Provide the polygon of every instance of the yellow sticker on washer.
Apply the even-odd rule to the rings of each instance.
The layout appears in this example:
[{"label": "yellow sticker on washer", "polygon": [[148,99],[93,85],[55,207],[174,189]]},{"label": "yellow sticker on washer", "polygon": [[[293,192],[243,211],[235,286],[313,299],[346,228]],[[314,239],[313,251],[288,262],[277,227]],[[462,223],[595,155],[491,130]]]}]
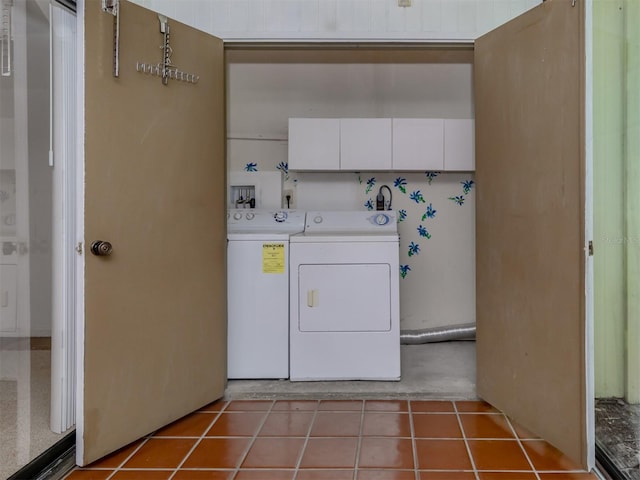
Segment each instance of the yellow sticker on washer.
[{"label": "yellow sticker on washer", "polygon": [[281,274],[285,273],[285,247],[284,243],[264,243],[262,253],[262,265],[263,273],[272,273]]}]

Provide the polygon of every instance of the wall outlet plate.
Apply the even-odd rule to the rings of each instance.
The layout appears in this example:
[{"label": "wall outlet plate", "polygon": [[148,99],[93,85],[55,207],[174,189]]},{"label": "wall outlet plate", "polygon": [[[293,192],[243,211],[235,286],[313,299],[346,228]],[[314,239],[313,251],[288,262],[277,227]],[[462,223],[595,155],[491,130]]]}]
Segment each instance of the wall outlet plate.
[{"label": "wall outlet plate", "polygon": [[401,7],[411,7],[411,0],[398,0],[398,6]]},{"label": "wall outlet plate", "polygon": [[[283,208],[294,209],[295,207],[295,202],[294,193],[292,189],[287,189],[283,190],[282,200],[282,204]],[[287,200],[287,196],[289,197]]]}]

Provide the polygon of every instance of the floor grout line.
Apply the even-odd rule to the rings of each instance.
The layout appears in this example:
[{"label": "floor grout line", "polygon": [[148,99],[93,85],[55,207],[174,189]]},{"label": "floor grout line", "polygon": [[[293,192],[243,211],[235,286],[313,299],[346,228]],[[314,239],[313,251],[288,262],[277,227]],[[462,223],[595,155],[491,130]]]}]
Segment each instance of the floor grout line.
[{"label": "floor grout line", "polygon": [[[191,448],[186,454],[182,460],[175,468],[172,473],[168,478],[168,480],[172,480],[175,476],[181,467],[187,460],[195,450],[207,433],[215,423],[221,415],[226,405],[214,415],[211,415],[214,417],[197,440]],[[204,414],[210,414],[207,412],[201,412]],[[180,438],[186,438],[184,437],[177,437]]]},{"label": "floor grout line", "polygon": [[297,461],[295,467],[294,466],[293,480],[297,478],[300,466],[302,459],[307,447],[311,434],[311,432],[318,414],[320,404],[319,400],[314,411],[309,425],[307,431],[303,445]]},{"label": "floor grout line", "polygon": [[458,423],[465,446],[473,471],[476,480],[480,480],[478,469],[476,468],[475,461],[472,455],[468,441],[462,423],[458,410],[456,402],[454,400],[453,405]]},{"label": "floor grout line", "polygon": [[536,469],[521,441],[510,419],[505,415],[505,418],[515,437],[517,442],[532,470],[537,480],[541,480],[537,470]]},{"label": "floor grout line", "polygon": [[361,407],[361,415],[357,445],[356,450],[356,456],[354,462],[353,480],[357,480],[358,476],[358,469],[360,458],[362,444],[364,425],[364,420],[365,414],[366,400],[363,400]]},{"label": "floor grout line", "polygon": [[[237,475],[247,457],[249,452],[257,439],[261,430],[266,422],[276,403],[276,400],[271,400],[271,405],[266,411],[262,410],[262,412],[265,412],[265,415],[248,443],[246,448],[240,456],[236,466],[233,470],[233,477],[234,479]],[[253,412],[260,412],[260,410],[257,411],[253,410]],[[247,411],[243,412],[247,414]]]},{"label": "floor grout line", "polygon": [[407,400],[407,410],[409,414],[409,420],[411,437],[413,458],[414,458],[414,476],[415,480],[420,480],[418,456],[417,453],[417,449],[415,431],[411,401]]}]

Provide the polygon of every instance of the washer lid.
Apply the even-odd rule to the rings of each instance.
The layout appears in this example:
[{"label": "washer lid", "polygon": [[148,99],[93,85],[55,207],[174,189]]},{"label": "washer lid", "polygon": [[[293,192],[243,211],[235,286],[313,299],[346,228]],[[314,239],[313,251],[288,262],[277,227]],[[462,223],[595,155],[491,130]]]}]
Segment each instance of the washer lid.
[{"label": "washer lid", "polygon": [[250,231],[248,232],[228,232],[227,237],[227,241],[270,241],[289,242],[290,237],[290,233],[258,231]]},{"label": "washer lid", "polygon": [[399,243],[399,237],[397,233],[383,232],[371,232],[367,233],[359,232],[306,232],[293,235],[289,238],[290,243],[351,243],[392,242]]}]

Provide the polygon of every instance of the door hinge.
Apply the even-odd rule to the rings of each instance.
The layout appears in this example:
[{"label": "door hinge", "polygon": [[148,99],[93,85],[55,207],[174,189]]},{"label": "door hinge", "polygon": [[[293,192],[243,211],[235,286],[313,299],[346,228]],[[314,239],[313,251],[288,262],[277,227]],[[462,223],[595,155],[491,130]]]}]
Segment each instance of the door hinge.
[{"label": "door hinge", "polygon": [[593,241],[590,240],[588,243],[588,254],[589,256],[593,256],[594,250],[593,245]]},{"label": "door hinge", "polygon": [[75,249],[78,254],[78,255],[82,255],[83,251],[83,244],[82,242],[78,242]]}]

